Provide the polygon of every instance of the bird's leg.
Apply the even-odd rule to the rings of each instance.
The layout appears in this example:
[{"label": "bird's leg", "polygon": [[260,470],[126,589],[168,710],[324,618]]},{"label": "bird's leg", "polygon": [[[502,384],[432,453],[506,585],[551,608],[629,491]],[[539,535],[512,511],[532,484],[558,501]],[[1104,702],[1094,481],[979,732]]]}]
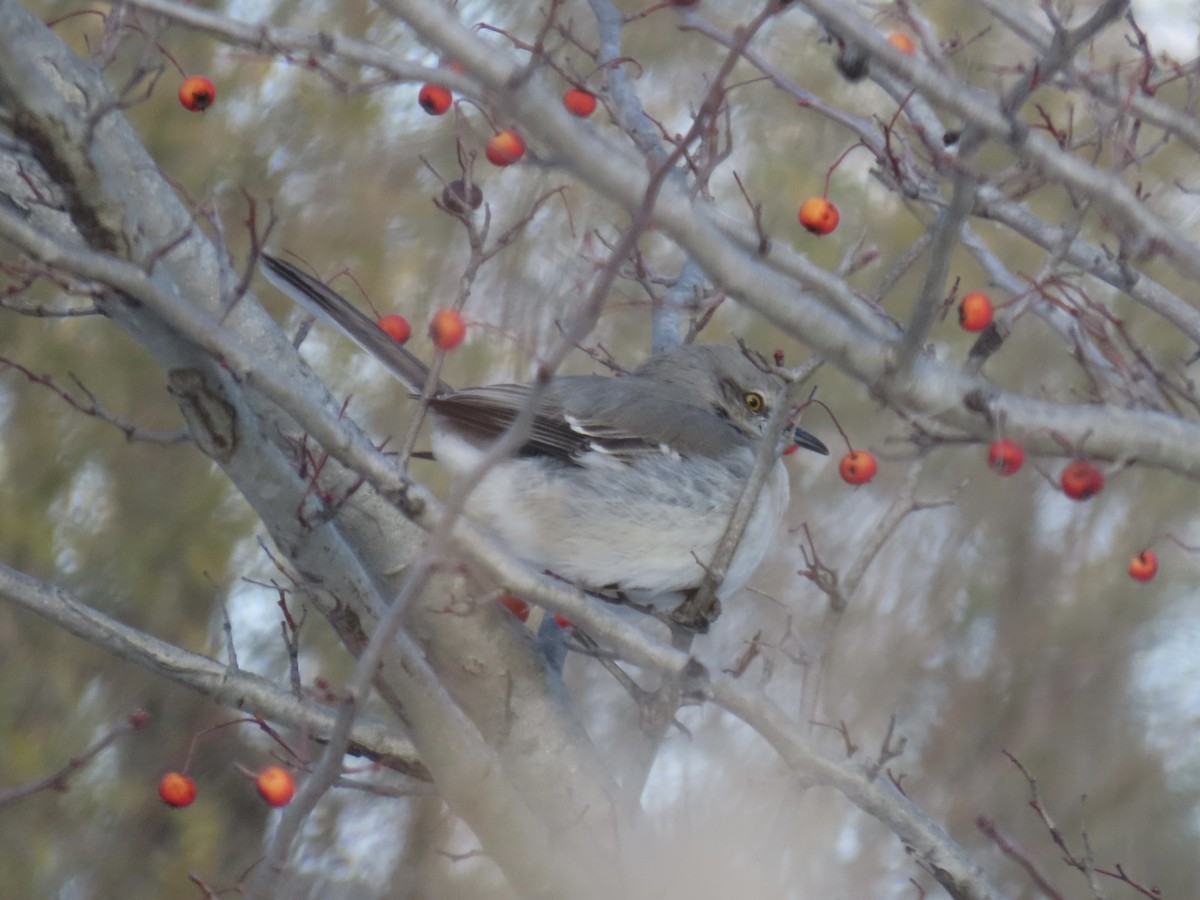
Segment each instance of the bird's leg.
[{"label": "bird's leg", "polygon": [[721,614],[721,604],[713,591],[697,588],[687,593],[686,598],[670,613],[670,621],[676,625],[691,632],[700,634],[707,633],[711,625]]}]

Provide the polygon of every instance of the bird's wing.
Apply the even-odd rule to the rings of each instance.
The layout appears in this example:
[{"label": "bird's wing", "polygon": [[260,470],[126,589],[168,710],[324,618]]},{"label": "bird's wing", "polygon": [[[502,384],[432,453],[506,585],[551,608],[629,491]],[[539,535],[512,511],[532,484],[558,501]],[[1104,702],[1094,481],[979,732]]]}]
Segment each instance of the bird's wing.
[{"label": "bird's wing", "polygon": [[[551,382],[539,398],[529,436],[519,453],[526,456],[542,455],[578,463],[591,452],[625,462],[651,455],[715,456],[745,442],[745,438],[715,412],[692,405],[683,391],[634,377],[566,376]],[[433,412],[467,436],[483,441],[495,439],[510,426],[530,398],[530,385],[501,384],[467,389],[430,401]]]},{"label": "bird's wing", "polygon": [[[530,400],[531,385],[496,384],[457,391],[430,401],[430,408],[445,423],[466,437],[481,442],[493,441],[508,429]],[[538,400],[528,438],[518,453],[523,456],[548,456],[574,462],[590,448],[590,438],[572,427],[554,397],[544,395]]]}]

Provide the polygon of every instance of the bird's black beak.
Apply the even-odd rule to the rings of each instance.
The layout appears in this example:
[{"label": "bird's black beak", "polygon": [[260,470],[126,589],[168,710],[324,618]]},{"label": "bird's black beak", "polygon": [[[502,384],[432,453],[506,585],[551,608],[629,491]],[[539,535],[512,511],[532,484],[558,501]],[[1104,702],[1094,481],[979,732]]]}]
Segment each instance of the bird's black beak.
[{"label": "bird's black beak", "polygon": [[829,451],[825,444],[815,436],[801,428],[797,427],[794,431],[793,436],[793,440],[795,445],[812,451],[822,455],[829,455]]}]

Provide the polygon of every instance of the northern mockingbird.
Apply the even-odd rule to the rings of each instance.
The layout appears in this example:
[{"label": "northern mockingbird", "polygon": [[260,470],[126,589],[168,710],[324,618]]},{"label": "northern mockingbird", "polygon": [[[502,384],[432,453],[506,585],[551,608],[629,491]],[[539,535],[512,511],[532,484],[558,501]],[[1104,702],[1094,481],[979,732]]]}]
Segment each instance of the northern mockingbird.
[{"label": "northern mockingbird", "polygon": [[[783,397],[784,381],[762,370],[735,347],[718,344],[680,346],[650,357],[627,376],[557,376],[543,386],[526,440],[514,456],[495,464],[469,496],[466,513],[501,539],[520,558],[594,591],[617,591],[636,602],[675,600],[700,586],[756,459],[772,408]],[[499,384],[455,390],[438,381],[429,404],[434,426],[431,440],[434,457],[454,475],[472,472],[491,443],[509,427],[531,396],[532,384]],[[414,393],[422,392],[430,369],[334,290],[279,258],[262,256],[268,279],[302,306],[334,324],[386,366]],[[777,449],[776,459],[716,596],[720,600],[740,590],[761,562],[777,530],[789,501],[788,472],[779,454],[791,443],[827,455],[826,445],[803,429],[793,428]]]}]

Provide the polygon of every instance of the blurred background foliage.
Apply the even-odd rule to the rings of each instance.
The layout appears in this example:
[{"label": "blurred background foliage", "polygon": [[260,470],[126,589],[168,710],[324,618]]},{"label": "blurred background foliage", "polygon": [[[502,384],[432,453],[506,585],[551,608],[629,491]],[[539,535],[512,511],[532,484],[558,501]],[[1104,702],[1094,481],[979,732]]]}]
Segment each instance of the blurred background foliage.
[{"label": "blurred background foliage", "polygon": [[[1061,461],[1040,459],[1010,480],[988,473],[982,447],[950,445],[917,455],[900,419],[840,373],[823,368],[816,383],[856,446],[872,447],[885,460],[876,482],[855,491],[836,476],[841,445],[827,416],[815,410],[804,423],[834,447],[833,461],[792,457],[793,507],[766,572],[697,647],[705,658],[730,667],[757,633],[763,654],[745,673],[795,709],[809,656],[825,656],[819,731],[843,721],[856,744],[874,753],[893,715],[908,747],[889,767],[907,791],[983,862],[1009,897],[1035,897],[1033,887],[974,827],[982,813],[1019,841],[1071,898],[1089,895],[1027,806],[1028,786],[1001,751],[1008,750],[1036,775],[1047,807],[1077,852],[1085,828],[1098,864],[1124,868],[1168,897],[1193,896],[1196,879],[1200,613],[1195,600],[1196,559],[1161,538],[1168,531],[1197,544],[1195,484],[1132,466],[1088,505],[1069,502],[1053,486]],[[431,202],[456,171],[454,115],[431,119],[416,106],[416,83],[348,93],[304,68],[257,57],[172,26],[157,38],[187,72],[211,76],[219,92],[213,110],[189,114],[174,98],[180,76],[169,63],[152,95],[126,112],[161,167],[195,205],[220,220],[235,260],[246,260],[248,196],[279,218],[269,245],[296,254],[325,277],[348,269],[336,285],[349,296],[410,317],[419,354],[429,313],[455,295],[468,252],[460,224]],[[120,663],[13,608],[0,605],[0,786],[22,783],[58,767],[138,706],[152,713],[152,725],[109,750],[60,793],[42,793],[0,812],[0,867],[5,897],[187,897],[189,871],[217,886],[233,883],[256,859],[269,814],[232,763],[257,768],[272,748],[251,726],[205,736],[192,768],[201,796],[185,813],[166,809],[154,793],[159,774],[181,765],[194,734],[235,714]],[[137,443],[9,369],[0,374],[0,560],[59,585],[120,620],[195,651],[222,657],[222,604],[229,610],[242,666],[286,679],[275,593],[246,582],[279,577],[261,549],[256,519],[216,468],[191,446]],[[761,742],[714,709],[682,712],[691,739],[673,732],[651,778],[646,804],[679,853],[669,896],[913,896],[916,872],[896,839],[829,791],[801,791]],[[529,164],[499,171],[481,160],[486,120],[466,101],[459,126],[489,207],[493,237],[520,220],[542,194],[566,186],[481,273],[466,304],[470,341],[447,361],[451,383],[522,378],[586,290],[626,216],[555,168]],[[833,268],[860,242],[880,256],[849,279],[867,293],[926,226],[872,177],[867,153],[852,150],[829,182],[843,221],[835,235],[817,240],[795,224],[800,200],[823,191],[828,169],[854,138],[742,66],[733,76],[733,155],[712,181],[717,202],[734,218],[749,218],[731,174],[735,169],[762,210],[767,232]],[[486,862],[442,857],[474,845],[435,799],[389,800],[335,792],[320,807],[300,845],[312,897],[499,897]],[[100,317],[38,318],[3,313],[0,353],[75,393],[74,376],[108,409],[150,430],[182,427],[160,369],[122,332]],[[669,133],[685,131],[719,57],[666,10],[629,24],[624,51],[641,66],[640,98]],[[770,24],[755,47],[795,82],[858,114],[890,118],[896,105],[873,85],[841,82],[813,21],[798,11]],[[377,436],[400,435],[411,407],[377,366],[318,326],[303,352]],[[824,563],[845,572],[915,470],[918,497],[954,503],[909,515],[875,562],[840,622],[829,630],[825,598],[802,576],[805,522]],[[371,3],[211,3],[230,14],[363,37],[414,61],[438,61]],[[1088,387],[1060,341],[1028,315],[987,370],[998,383],[1036,395],[1086,397]],[[1015,49],[1008,34],[966,3],[923,3],[942,36],[975,37],[953,66],[984,89],[999,84]],[[629,698],[592,662],[572,657],[568,681],[599,744],[617,754],[635,721]],[[650,299],[639,284],[618,282],[593,339],[629,366],[648,352]],[[806,350],[731,302],[723,303],[704,339],[739,337],[798,363]],[[1165,323],[1118,301],[1112,305],[1167,368],[1182,368],[1187,343]],[[460,14],[530,40],[543,12],[537,4],[459,3]],[[346,660],[317,616],[304,625],[303,678],[340,677]],[[1196,160],[1170,144],[1137,173],[1149,187],[1196,175]],[[1043,257],[1018,237],[977,224],[1015,272],[1035,274]],[[82,55],[97,44],[99,17],[82,13],[54,27]],[[1151,584],[1135,584],[1124,573],[1129,558],[1155,539],[1164,570]],[[951,317],[934,329],[939,355],[964,359],[972,342]],[[653,233],[641,243],[653,273],[673,275],[682,257]],[[902,321],[923,268],[917,265],[882,301]],[[1068,216],[1062,192],[1049,185],[1027,199],[1040,216]],[[704,1],[705,15],[728,30],[747,14],[744,3]],[[142,47],[132,35],[106,75],[118,87]],[[981,270],[962,252],[952,271],[966,289],[986,287]],[[30,1],[45,20],[106,6]],[[595,43],[587,6],[571,2],[568,16],[583,43]],[[292,330],[298,313],[259,282],[262,301]],[[598,85],[590,59],[568,47],[558,61]],[[54,307],[86,303],[42,284],[31,296]],[[599,372],[596,361],[577,353],[567,369]],[[1195,229],[1196,209],[1178,209],[1180,227]],[[998,169],[1013,162],[998,151],[983,158]],[[1111,301],[1109,291],[1084,280],[1095,300]],[[613,128],[602,108],[588,127]],[[1152,273],[1181,290],[1163,265]],[[879,27],[895,27],[885,3]],[[505,53],[507,38],[483,32]]]}]

